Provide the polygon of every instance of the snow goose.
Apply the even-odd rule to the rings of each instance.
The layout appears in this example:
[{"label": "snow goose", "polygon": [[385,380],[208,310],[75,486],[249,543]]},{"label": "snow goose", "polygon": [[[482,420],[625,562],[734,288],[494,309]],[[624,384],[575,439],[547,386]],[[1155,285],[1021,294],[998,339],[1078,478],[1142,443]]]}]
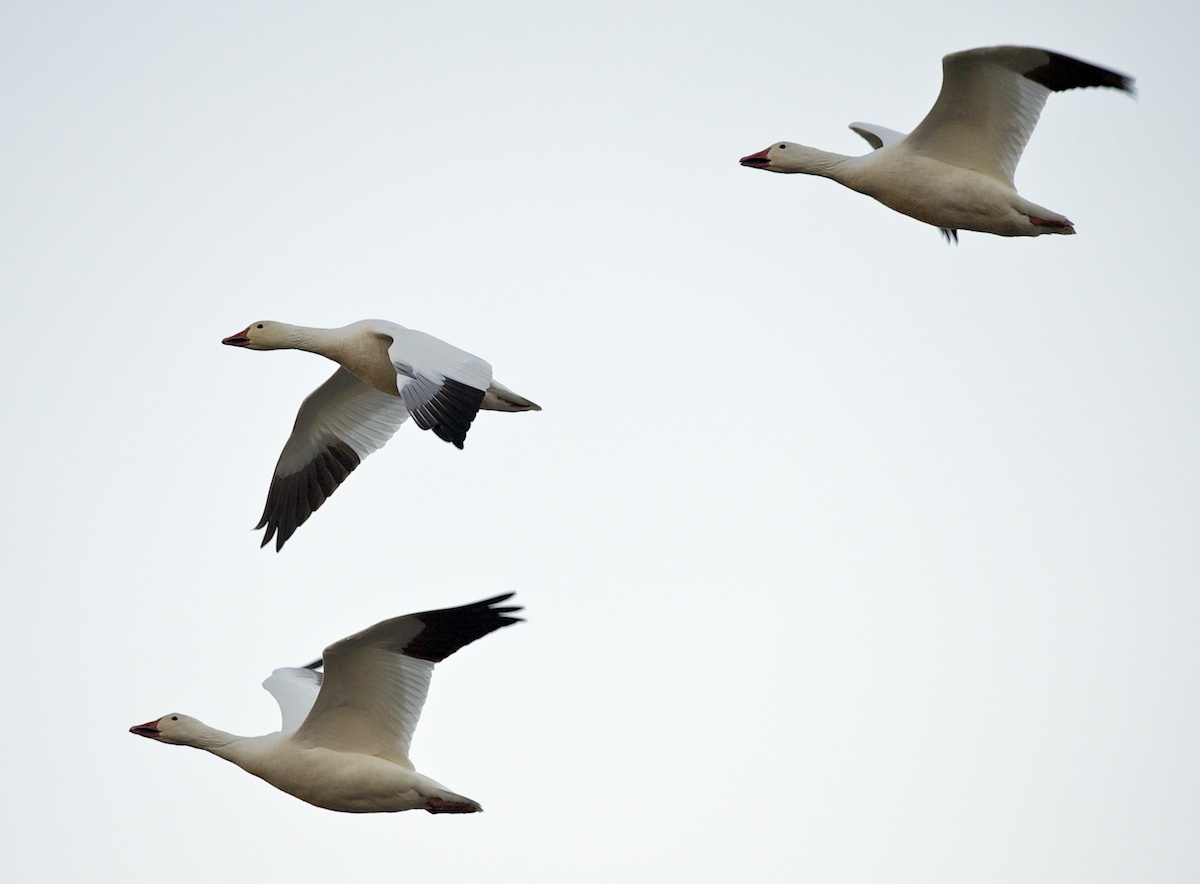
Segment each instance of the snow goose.
[{"label": "snow goose", "polygon": [[434,665],[464,646],[496,630],[523,620],[513,615],[521,606],[503,606],[513,592],[464,606],[406,615],[382,622],[326,647],[323,658],[303,668],[278,668],[263,684],[281,706],[282,730],[258,737],[237,736],[208,726],[190,716],[174,713],[129,729],[132,733],[162,742],[199,748],[225,759],[283,791],[316,806],[341,812],[390,812],[423,809],[431,813],[471,813],[483,810],[479,804],[418,773],[409,759],[410,743],[423,707]]},{"label": "snow goose", "polygon": [[1132,78],[1061,54],[1037,48],[1002,46],[957,52],[943,58],[943,84],[937,101],[921,123],[908,135],[870,124],[854,123],[849,127],[869,142],[875,152],[852,158],[784,141],[741,159],[741,165],[783,173],[802,173],[828,177],[899,212],[940,228],[948,243],[962,229],[1007,236],[1076,233],[1068,218],[1021,198],[1014,186],[1014,172],[1049,93],[1084,87],[1109,87],[1133,93]]},{"label": "snow goose", "polygon": [[490,363],[427,334],[382,320],[365,320],[335,329],[310,328],[269,321],[256,322],[221,343],[253,350],[298,349],[318,353],[340,364],[339,370],[305,399],[277,463],[258,530],[266,527],[262,547],[275,537],[278,552],[299,526],[314,513],[366,456],[384,445],[410,414],[420,429],[430,430],[461,450],[468,430],[478,410],[516,411],[541,410],[539,406],[493,380]]}]

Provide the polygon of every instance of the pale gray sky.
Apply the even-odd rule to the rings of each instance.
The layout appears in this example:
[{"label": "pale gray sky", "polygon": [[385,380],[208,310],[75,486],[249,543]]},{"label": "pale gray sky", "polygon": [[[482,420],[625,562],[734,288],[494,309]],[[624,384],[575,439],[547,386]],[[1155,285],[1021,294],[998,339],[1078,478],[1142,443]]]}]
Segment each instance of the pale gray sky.
[{"label": "pale gray sky", "polygon": [[[462,881],[1193,882],[1200,873],[1200,642],[1200,420],[1194,152],[1200,103],[1190,66],[1200,15],[1112,3],[639,3],[5,4],[0,10],[0,270],[6,387],[3,637],[10,672],[0,747],[6,756],[0,868],[11,881],[452,879]],[[277,729],[277,708],[258,683],[277,666],[305,664],[329,642],[387,617],[513,590],[529,622],[470,646],[438,668],[412,753],[418,768],[486,806],[474,817],[337,815],[305,805],[205,753],[136,739],[127,727],[175,710],[241,734]],[[952,249],[931,229],[826,181],[740,169],[736,159],[784,138],[847,153],[867,151],[851,120],[909,130],[934,101],[944,53],[1002,42],[1045,46],[1135,75],[1139,99],[1097,89],[1052,96],[1016,177],[1023,194],[1075,221],[1079,236],[1010,240],[969,233]],[[407,425],[278,554],[258,548],[254,525],[298,403],[331,369],[311,354],[234,352],[218,342],[258,318],[332,327],[372,316],[424,330],[492,361],[498,379],[545,406],[540,415],[480,415],[462,453]]]}]

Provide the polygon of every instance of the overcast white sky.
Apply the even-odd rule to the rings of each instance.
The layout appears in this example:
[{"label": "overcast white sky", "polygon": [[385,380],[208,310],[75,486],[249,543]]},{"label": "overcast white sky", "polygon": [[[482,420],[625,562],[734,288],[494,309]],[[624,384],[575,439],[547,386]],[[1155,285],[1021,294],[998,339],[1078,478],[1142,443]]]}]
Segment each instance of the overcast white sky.
[{"label": "overcast white sky", "polygon": [[[1200,457],[1200,305],[1196,283],[1197,6],[1168,13],[1126,3],[614,3],[6,3],[0,6],[0,268],[7,412],[0,629],[10,669],[0,737],[4,774],[0,869],[12,881],[247,880],[1010,882],[1194,882],[1200,874]],[[278,665],[303,665],[331,641],[387,617],[513,590],[529,622],[486,638],[439,666],[412,752],[418,768],[486,806],[479,816],[339,815],[307,806],[205,753],[141,741],[126,728],[174,710],[247,735],[278,728],[277,708],[258,683]],[[1137,76],[1140,98],[1093,90],[1052,96],[1016,177],[1026,196],[1073,219],[1079,236],[1010,240],[964,232],[961,245],[827,181],[740,169],[736,160],[781,138],[861,154],[854,119],[910,130],[937,96],[942,54],[1000,42],[1048,46]],[[331,369],[309,353],[239,353],[218,342],[258,318],[332,327],[372,316],[424,330],[492,361],[498,380],[545,406],[542,414],[481,414],[461,453],[408,424],[276,556],[251,531],[299,402]]]}]

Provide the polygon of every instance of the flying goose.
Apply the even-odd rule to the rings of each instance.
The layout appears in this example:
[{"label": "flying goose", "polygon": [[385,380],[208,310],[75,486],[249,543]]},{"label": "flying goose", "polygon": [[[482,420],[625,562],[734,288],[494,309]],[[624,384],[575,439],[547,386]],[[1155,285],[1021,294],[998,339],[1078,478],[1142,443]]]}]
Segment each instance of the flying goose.
[{"label": "flying goose", "polygon": [[1013,184],[1016,167],[1050,93],[1084,87],[1108,87],[1134,93],[1132,78],[1052,51],[1026,47],[1003,46],[960,51],[943,58],[943,84],[938,100],[920,124],[908,135],[873,124],[854,123],[849,126],[875,149],[865,156],[849,157],[789,142],[780,142],[740,160],[741,165],[782,173],[799,173],[824,176],[875,199],[894,210],[940,228],[948,243],[962,229],[1007,236],[1076,233],[1072,223],[1064,216],[1022,198]]},{"label": "flying goose", "polygon": [[321,354],[342,366],[304,400],[276,466],[258,529],[266,528],[261,545],[265,546],[274,535],[278,552],[297,529],[315,512],[367,455],[383,446],[410,414],[417,426],[462,449],[466,434],[478,410],[515,411],[542,410],[534,403],[493,380],[490,363],[425,333],[381,320],[363,320],[337,329],[311,328],[270,321],[256,322],[221,343],[253,350],[299,349]]},{"label": "flying goose", "polygon": [[326,647],[322,658],[302,668],[278,668],[263,684],[280,705],[282,726],[279,732],[253,737],[235,736],[176,712],[129,729],[132,733],[162,742],[199,748],[225,759],[283,791],[316,806],[341,812],[390,812],[423,809],[431,813],[471,813],[483,810],[478,803],[417,772],[409,758],[410,744],[423,707],[434,665],[468,644],[496,630],[520,622],[520,606],[503,606],[513,592],[463,606],[406,615],[379,623]]}]

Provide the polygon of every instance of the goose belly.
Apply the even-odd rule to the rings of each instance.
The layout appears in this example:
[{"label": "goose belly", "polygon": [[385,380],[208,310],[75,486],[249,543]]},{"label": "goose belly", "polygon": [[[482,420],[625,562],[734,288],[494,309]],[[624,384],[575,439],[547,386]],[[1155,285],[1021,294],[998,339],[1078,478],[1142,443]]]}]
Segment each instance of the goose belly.
[{"label": "goose belly", "polygon": [[888,163],[880,174],[865,177],[859,190],[892,209],[915,219],[941,228],[976,231],[1009,236],[1030,235],[1039,232],[1016,207],[1022,200],[1013,189],[982,173],[922,157],[908,157]]},{"label": "goose belly", "polygon": [[355,813],[394,812],[425,808],[430,798],[470,801],[449,791],[431,779],[390,761],[374,756],[310,748],[255,770],[247,769],[277,788],[313,805],[334,811]]}]

